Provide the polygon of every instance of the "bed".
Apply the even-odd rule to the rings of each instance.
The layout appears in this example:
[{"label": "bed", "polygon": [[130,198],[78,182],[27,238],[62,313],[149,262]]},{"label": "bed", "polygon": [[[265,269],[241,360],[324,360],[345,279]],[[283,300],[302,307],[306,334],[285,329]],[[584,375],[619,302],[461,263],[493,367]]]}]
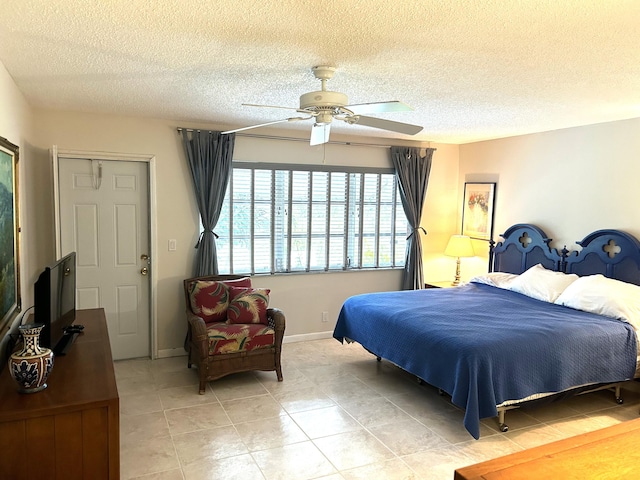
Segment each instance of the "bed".
[{"label": "bed", "polygon": [[529,224],[517,224],[505,231],[502,242],[490,247],[490,273],[458,288],[374,293],[352,296],[343,304],[333,335],[338,341],[356,341],[377,357],[385,359],[450,395],[452,403],[465,410],[464,426],[475,439],[480,437],[480,418],[497,417],[503,432],[507,429],[504,419],[505,411],[540,398],[615,386],[638,377],[638,330],[640,326],[640,242],[629,234],[616,230],[598,230],[579,241],[580,251],[557,250],[549,247],[550,240],[540,228]]}]

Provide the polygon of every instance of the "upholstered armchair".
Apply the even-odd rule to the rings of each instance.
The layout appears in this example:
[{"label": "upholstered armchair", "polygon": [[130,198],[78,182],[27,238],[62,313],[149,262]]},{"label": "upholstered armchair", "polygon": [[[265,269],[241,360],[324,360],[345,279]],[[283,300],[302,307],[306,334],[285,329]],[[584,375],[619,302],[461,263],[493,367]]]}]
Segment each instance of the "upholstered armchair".
[{"label": "upholstered armchair", "polygon": [[268,307],[269,289],[252,288],[250,278],[234,275],[217,275],[215,276],[195,277],[184,280],[187,323],[187,333],[185,347],[188,352],[188,369],[195,363],[199,372],[199,393],[204,395],[207,382],[215,380],[232,373],[255,370],[275,371],[279,382],[283,380],[281,368],[281,350],[285,327],[285,315],[280,309]]}]

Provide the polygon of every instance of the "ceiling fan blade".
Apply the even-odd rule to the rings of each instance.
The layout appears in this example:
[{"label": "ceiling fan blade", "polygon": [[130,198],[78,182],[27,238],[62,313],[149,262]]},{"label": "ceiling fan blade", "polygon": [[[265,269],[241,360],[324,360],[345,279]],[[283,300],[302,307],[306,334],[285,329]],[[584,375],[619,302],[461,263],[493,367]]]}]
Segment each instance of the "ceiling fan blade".
[{"label": "ceiling fan blade", "polygon": [[307,120],[314,117],[294,117],[270,122],[239,128],[221,132],[221,134],[228,134],[256,128],[277,124],[281,123],[299,121],[303,120]]},{"label": "ceiling fan blade", "polygon": [[256,107],[265,108],[277,108],[279,109],[298,110],[298,108],[294,107],[277,106],[271,105],[255,104],[243,103],[242,106]]},{"label": "ceiling fan blade", "polygon": [[395,101],[377,102],[349,105],[344,107],[356,114],[379,113],[413,111],[414,109],[410,106],[400,101],[394,100]]},{"label": "ceiling fan blade", "polygon": [[323,144],[328,142],[330,133],[331,126],[330,122],[326,124],[314,124],[312,128],[310,142],[311,146]]},{"label": "ceiling fan blade", "polygon": [[349,119],[349,123],[357,124],[396,132],[409,135],[414,135],[420,132],[424,128],[421,126],[372,117],[358,115]]}]

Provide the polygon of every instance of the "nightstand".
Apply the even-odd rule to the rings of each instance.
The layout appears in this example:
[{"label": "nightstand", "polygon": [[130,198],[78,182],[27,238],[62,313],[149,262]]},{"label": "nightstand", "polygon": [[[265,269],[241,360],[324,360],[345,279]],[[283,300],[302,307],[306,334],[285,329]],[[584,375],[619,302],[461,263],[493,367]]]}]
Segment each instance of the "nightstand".
[{"label": "nightstand", "polygon": [[[425,282],[425,288],[448,288],[455,287],[452,283],[451,281],[435,281],[433,282]],[[463,285],[463,283],[459,283],[461,284],[457,286]]]}]

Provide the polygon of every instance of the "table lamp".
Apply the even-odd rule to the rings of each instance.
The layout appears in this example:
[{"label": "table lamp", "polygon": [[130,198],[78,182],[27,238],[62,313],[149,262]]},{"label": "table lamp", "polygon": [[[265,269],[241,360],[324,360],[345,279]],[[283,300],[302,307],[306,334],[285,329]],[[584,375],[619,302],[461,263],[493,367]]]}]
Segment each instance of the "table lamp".
[{"label": "table lamp", "polygon": [[463,235],[452,235],[448,243],[444,253],[446,256],[457,257],[455,278],[451,285],[456,286],[460,284],[460,257],[471,257],[475,255],[470,237]]}]

